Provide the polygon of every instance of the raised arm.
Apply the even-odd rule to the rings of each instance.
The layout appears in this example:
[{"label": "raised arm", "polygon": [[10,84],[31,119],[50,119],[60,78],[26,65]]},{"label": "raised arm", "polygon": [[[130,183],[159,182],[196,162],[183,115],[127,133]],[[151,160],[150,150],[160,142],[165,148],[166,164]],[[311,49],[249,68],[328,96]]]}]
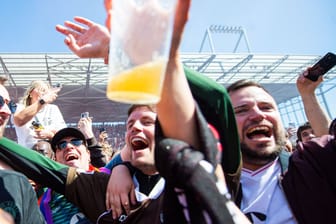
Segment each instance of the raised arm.
[{"label": "raised arm", "polygon": [[93,166],[98,168],[102,167],[106,165],[106,158],[104,154],[103,155],[103,150],[102,146],[98,144],[97,140],[94,135],[92,127],[92,118],[90,117],[84,117],[80,119],[78,123],[78,128],[84,135],[85,136],[89,151],[90,151],[90,156],[91,162],[90,162]]},{"label": "raised arm", "polygon": [[161,99],[157,106],[158,116],[165,137],[178,139],[184,141],[197,148],[199,145],[196,129],[195,114],[195,103],[190,90],[185,76],[184,71],[179,55],[179,48],[185,25],[188,19],[188,13],[191,1],[186,0],[184,1],[178,1],[174,23],[174,30],[172,38],[170,54],[168,63],[162,92]]},{"label": "raised arm", "polygon": [[316,88],[322,83],[324,77],[320,76],[316,83],[304,77],[309,72],[306,70],[301,74],[300,74],[297,80],[296,85],[297,83],[297,88],[299,92],[303,103],[306,116],[312,127],[316,136],[320,136],[328,134],[329,126],[331,122],[329,117],[323,109],[318,101],[317,97],[315,93]]}]

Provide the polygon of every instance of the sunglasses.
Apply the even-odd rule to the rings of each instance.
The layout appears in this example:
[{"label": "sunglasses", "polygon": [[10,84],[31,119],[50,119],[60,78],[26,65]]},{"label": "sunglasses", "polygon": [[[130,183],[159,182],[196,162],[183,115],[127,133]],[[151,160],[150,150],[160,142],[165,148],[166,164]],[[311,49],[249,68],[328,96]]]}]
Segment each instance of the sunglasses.
[{"label": "sunglasses", "polygon": [[62,141],[57,144],[56,145],[58,149],[63,150],[66,148],[69,143],[70,143],[74,146],[78,146],[77,147],[83,144],[83,140],[79,139],[72,139],[69,141]]},{"label": "sunglasses", "polygon": [[16,103],[12,100],[8,102],[6,102],[4,98],[0,95],[0,107],[3,107],[5,103],[6,105],[7,103],[7,105],[9,108],[12,114],[14,114],[17,108],[17,107]]}]

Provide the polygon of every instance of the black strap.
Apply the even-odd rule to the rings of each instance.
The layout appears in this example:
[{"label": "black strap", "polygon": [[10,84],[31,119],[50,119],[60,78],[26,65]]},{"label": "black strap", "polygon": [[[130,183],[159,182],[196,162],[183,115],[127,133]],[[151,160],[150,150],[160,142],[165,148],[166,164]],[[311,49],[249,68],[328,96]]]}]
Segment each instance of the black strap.
[{"label": "black strap", "polygon": [[[158,148],[156,156],[157,167],[161,174],[165,179],[167,183],[166,187],[171,186],[171,187],[183,189],[187,200],[187,207],[191,223],[198,223],[196,224],[206,223],[202,211],[206,211],[209,215],[209,217],[213,223],[234,223],[233,218],[227,206],[229,199],[224,195],[220,193],[216,185],[217,179],[213,172],[208,172],[200,165],[200,161],[204,161],[204,157],[202,153],[192,148],[187,144],[181,141],[167,138],[159,142],[156,146]],[[168,189],[166,193],[173,192]],[[173,197],[174,195],[167,195]]]},{"label": "black strap", "polygon": [[235,203],[239,209],[241,207],[242,195],[243,195],[242,192],[242,186],[240,182],[239,186],[235,201]]}]

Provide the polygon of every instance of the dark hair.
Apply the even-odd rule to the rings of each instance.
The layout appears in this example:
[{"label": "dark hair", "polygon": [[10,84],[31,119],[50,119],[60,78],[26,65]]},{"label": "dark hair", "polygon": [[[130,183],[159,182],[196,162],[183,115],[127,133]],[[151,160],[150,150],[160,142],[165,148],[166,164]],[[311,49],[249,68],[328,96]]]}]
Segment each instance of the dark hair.
[{"label": "dark hair", "polygon": [[305,130],[310,129],[312,128],[309,122],[307,122],[302,125],[298,127],[297,132],[297,139],[298,141],[302,141],[301,133]]},{"label": "dark hair", "polygon": [[329,127],[329,133],[330,135],[334,135],[336,138],[336,117],[331,123]]},{"label": "dark hair", "polygon": [[99,133],[106,132],[106,129],[103,127],[102,126],[99,130]]},{"label": "dark hair", "polygon": [[155,113],[157,112],[156,107],[156,105],[152,104],[135,104],[131,105],[127,112],[128,116],[129,117],[132,112],[137,108],[141,107],[145,107],[149,109],[151,111]]},{"label": "dark hair", "polygon": [[249,80],[245,79],[241,79],[233,83],[226,88],[228,93],[233,92],[240,89],[247,87],[254,86],[262,89],[266,92],[269,93],[262,85],[256,82]]}]

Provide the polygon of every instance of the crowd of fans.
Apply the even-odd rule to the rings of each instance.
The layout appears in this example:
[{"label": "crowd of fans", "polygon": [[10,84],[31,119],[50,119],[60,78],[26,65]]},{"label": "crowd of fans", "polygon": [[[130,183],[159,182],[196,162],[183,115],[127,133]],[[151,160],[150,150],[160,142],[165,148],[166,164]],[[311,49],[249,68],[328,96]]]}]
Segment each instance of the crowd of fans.
[{"label": "crowd of fans", "polygon": [[[0,185],[0,219],[10,217],[5,223],[46,223],[193,223],[280,223],[334,223],[334,206],[336,202],[336,180],[333,172],[336,168],[335,139],[334,123],[329,127],[330,121],[317,101],[314,91],[323,80],[322,76],[315,82],[305,79],[309,68],[297,78],[297,87],[302,98],[306,115],[309,122],[308,127],[298,129],[296,146],[287,146],[289,137],[282,123],[275,99],[261,84],[245,79],[236,81],[226,88],[181,64],[178,50],[184,27],[187,22],[190,0],[178,0],[172,41],[160,103],[153,105],[133,105],[129,108],[126,124],[108,125],[94,125],[90,116],[81,117],[76,126],[70,127],[65,124],[61,112],[53,103],[59,90],[42,83],[31,85],[16,111],[3,82],[0,83],[0,181],[6,184]],[[82,17],[76,17],[77,24],[70,22],[57,26],[57,30],[66,36],[65,42],[74,53],[81,57],[94,57],[108,59],[109,32],[107,28]],[[106,25],[110,28],[112,0],[104,0],[108,16]],[[2,169],[13,169],[22,173],[8,172]],[[13,122],[5,126],[11,116]],[[21,199],[22,194],[30,201]],[[6,134],[2,138],[6,126]]]},{"label": "crowd of fans", "polygon": [[[97,140],[100,133],[100,128],[105,128],[108,135],[109,136],[107,140],[110,145],[116,150],[121,150],[125,143],[125,138],[124,140],[126,128],[124,124],[115,124],[100,126],[102,125],[97,125],[93,124],[92,126],[93,132],[97,138]],[[17,137],[14,125],[9,122],[6,127],[5,137],[6,137],[13,140],[13,141],[17,141]],[[72,125],[66,125],[69,127],[75,127]]]}]

